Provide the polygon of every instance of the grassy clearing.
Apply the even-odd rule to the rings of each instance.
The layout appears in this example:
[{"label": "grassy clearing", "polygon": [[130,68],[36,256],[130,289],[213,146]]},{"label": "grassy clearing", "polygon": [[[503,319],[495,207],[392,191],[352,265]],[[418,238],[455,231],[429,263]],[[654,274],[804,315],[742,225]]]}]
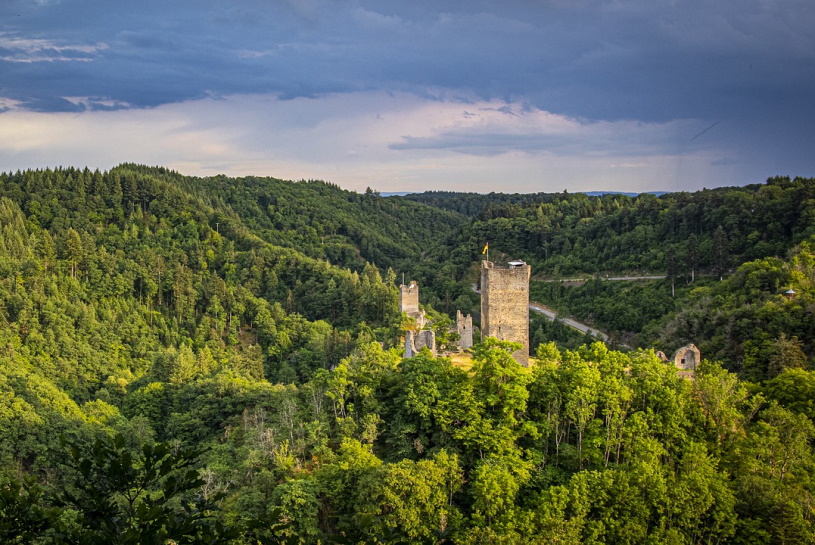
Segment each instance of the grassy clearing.
[{"label": "grassy clearing", "polygon": [[468,372],[472,369],[472,354],[465,352],[460,352],[462,353],[453,354],[449,356],[453,364],[454,365]]},{"label": "grassy clearing", "polygon": [[[465,371],[470,372],[473,364],[472,358],[472,354],[468,352],[461,352],[463,353],[452,354],[448,356],[452,361],[453,365]],[[534,358],[529,358],[529,366],[525,369],[530,373],[532,369],[537,363]]]}]

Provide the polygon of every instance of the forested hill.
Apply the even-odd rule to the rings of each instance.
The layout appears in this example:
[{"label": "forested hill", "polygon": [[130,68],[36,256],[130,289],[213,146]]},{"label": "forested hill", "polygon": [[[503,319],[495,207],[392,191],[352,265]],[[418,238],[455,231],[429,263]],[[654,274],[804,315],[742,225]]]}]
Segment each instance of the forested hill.
[{"label": "forested hill", "polygon": [[663,272],[671,268],[677,274],[696,269],[719,273],[748,260],[775,255],[782,256],[797,243],[815,233],[815,182],[811,179],[778,177],[760,185],[704,190],[692,193],[642,194],[635,197],[616,194],[597,196],[564,193],[524,195],[431,193],[407,197],[472,215],[473,219],[462,231],[455,245],[470,249],[460,265],[475,259],[487,240],[493,252],[531,262],[535,273],[565,275],[634,271]]},{"label": "forested hill", "polygon": [[[811,371],[815,274],[811,180],[772,179],[766,185],[654,197],[554,195],[507,203],[498,195],[471,217],[403,198],[351,193],[322,182],[288,182],[265,178],[187,177],[165,169],[126,164],[104,173],[70,168],[0,174],[0,543],[55,544],[482,543],[737,543],[815,543],[815,454],[815,372]],[[397,271],[405,270],[422,284],[422,302],[450,313],[478,308],[471,284],[484,242],[489,242],[493,258],[526,257],[535,268],[534,294],[545,295],[541,276],[641,267],[659,272],[675,258],[676,305],[671,314],[637,322],[648,339],[701,337],[708,354],[731,356],[740,377],[713,361],[702,364],[691,382],[648,351],[615,352],[601,343],[556,346],[542,322],[534,322],[536,366],[522,369],[509,355],[518,346],[489,339],[475,347],[468,370],[428,353],[404,360],[399,338],[410,325],[398,312]],[[598,300],[623,304],[604,318],[625,317],[673,299],[669,280],[653,289],[654,300],[622,296],[596,275],[579,296],[550,292],[560,305],[597,310]],[[786,285],[795,285],[799,298],[784,298]]]},{"label": "forested hill", "polygon": [[[811,324],[815,318],[811,308],[813,271],[808,266],[815,227],[815,179],[777,177],[760,184],[683,193],[593,196],[567,193],[516,195],[491,194],[485,195],[433,192],[405,197],[465,213],[471,217],[447,252],[450,260],[439,268],[422,268],[424,283],[441,289],[436,304],[443,309],[446,299],[476,311],[477,300],[458,294],[478,278],[473,266],[488,241],[493,259],[521,258],[533,265],[532,298],[611,333],[619,343],[671,351],[690,341],[700,346],[704,354],[755,380],[767,378],[774,355],[790,342],[809,359],[815,355]],[[627,275],[666,275],[667,279],[644,282],[604,282],[603,277]],[[584,285],[570,286],[548,280],[578,277],[593,279]],[[786,302],[782,293],[793,287],[799,294],[795,300]]]},{"label": "forested hill", "polygon": [[438,208],[459,213],[469,217],[477,216],[485,209],[498,206],[513,205],[528,206],[536,203],[549,202],[557,199],[558,193],[541,193],[521,194],[517,193],[509,194],[492,192],[488,194],[442,191],[428,191],[421,193],[411,193],[402,197],[406,200],[427,204]]},{"label": "forested hill", "polygon": [[[216,223],[223,214],[236,216],[254,234],[275,245],[292,248],[309,256],[327,260],[335,265],[360,270],[366,262],[374,263],[383,270],[388,267],[399,268],[412,261],[423,251],[454,233],[463,222],[461,215],[403,200],[382,198],[370,188],[364,195],[345,190],[334,184],[316,180],[295,182],[266,177],[232,178],[221,176],[203,178],[184,176],[164,169],[128,164],[115,168],[110,174],[113,178],[119,176],[124,183],[138,186],[140,179],[165,183],[208,205],[213,210]],[[124,187],[124,191],[134,193],[139,189]]]},{"label": "forested hill", "polygon": [[169,351],[187,346],[199,354],[206,346],[227,364],[249,368],[253,376],[297,380],[309,377],[314,369],[327,367],[346,355],[362,323],[381,330],[376,334],[386,344],[398,339],[395,272],[369,264],[367,258],[386,264],[417,260],[422,245],[447,235],[458,224],[456,216],[426,206],[348,192],[321,182],[295,183],[269,179],[236,180],[188,178],[162,168],[123,165],[108,172],[70,169],[19,172],[0,175],[0,272],[0,312],[8,345],[49,369],[48,377],[83,398],[102,386],[99,377],[116,376],[140,377]]},{"label": "forested hill", "polygon": [[366,261],[374,263],[383,270],[388,267],[404,270],[405,264],[412,262],[425,251],[456,232],[465,219],[461,215],[399,199],[383,198],[370,189],[364,195],[344,190],[333,184],[321,181],[292,182],[271,178],[230,178],[223,176],[204,178],[185,177],[176,174],[167,176],[182,188],[209,204],[216,211],[230,210],[235,212],[246,226],[263,239],[278,245],[291,247],[310,256],[325,259],[336,265],[360,269]]},{"label": "forested hill", "polygon": [[436,252],[417,276],[434,289],[432,296],[436,303],[455,300],[477,276],[471,265],[480,259],[483,246],[488,242],[493,259],[523,259],[533,266],[533,278],[559,278],[590,275],[654,274],[691,279],[699,273],[721,276],[747,261],[773,256],[784,258],[798,243],[815,234],[815,183],[814,179],[777,177],[763,184],[706,190],[690,193],[642,194],[635,197],[619,194],[592,196],[580,193],[544,193],[524,195],[431,192],[403,197],[467,214],[470,219],[447,246]]}]

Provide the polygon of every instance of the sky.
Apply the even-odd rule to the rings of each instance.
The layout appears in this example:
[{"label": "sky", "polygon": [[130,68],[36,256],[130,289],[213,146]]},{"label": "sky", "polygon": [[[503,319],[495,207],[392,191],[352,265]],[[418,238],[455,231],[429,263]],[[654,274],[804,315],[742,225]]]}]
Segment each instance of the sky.
[{"label": "sky", "polygon": [[124,162],[166,166],[187,175],[270,176],[286,179],[322,179],[359,192],[368,187],[384,192],[438,190],[486,192],[591,191],[674,191],[759,183],[774,175],[815,177],[815,2],[808,0],[160,0],[0,0],[0,171],[65,166],[109,169]]}]

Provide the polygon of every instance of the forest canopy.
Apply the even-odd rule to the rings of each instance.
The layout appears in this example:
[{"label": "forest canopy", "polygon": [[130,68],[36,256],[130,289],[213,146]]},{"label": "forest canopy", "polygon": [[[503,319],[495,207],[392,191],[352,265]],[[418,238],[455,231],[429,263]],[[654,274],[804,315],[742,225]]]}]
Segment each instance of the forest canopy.
[{"label": "forest canopy", "polygon": [[[764,184],[660,195],[541,194],[522,196],[431,193],[398,197],[351,193],[329,183],[265,178],[189,177],[163,168],[126,164],[105,172],[66,168],[0,173],[0,543],[814,543],[813,511],[815,352],[815,179],[772,178]],[[405,320],[398,310],[398,286],[403,277],[420,282],[423,307],[439,322],[461,310],[478,318],[477,265],[486,241],[494,259],[521,258],[533,266],[532,298],[611,332],[611,347],[536,315],[531,326],[533,365],[522,368],[510,355],[516,346],[487,337],[473,348],[466,367],[446,355],[402,358]],[[705,360],[690,381],[654,355],[696,342]],[[606,279],[627,274],[664,278],[626,282]]]}]

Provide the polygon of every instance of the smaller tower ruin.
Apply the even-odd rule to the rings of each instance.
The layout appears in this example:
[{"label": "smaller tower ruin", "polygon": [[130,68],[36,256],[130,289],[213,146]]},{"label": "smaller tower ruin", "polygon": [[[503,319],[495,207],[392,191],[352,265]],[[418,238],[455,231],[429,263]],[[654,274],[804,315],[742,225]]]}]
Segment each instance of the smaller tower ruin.
[{"label": "smaller tower ruin", "polygon": [[419,302],[419,286],[415,281],[411,281],[409,285],[400,284],[399,301],[399,311],[405,313],[416,321],[416,326],[420,329],[426,325],[427,321],[424,311],[420,309]]},{"label": "smaller tower ruin", "polygon": [[695,371],[697,367],[701,362],[701,354],[699,349],[694,344],[690,343],[676,351],[670,359],[661,350],[654,353],[659,360],[667,364],[673,364],[677,369],[677,376],[684,378],[693,379],[695,375]]},{"label": "smaller tower ruin", "polygon": [[695,345],[691,343],[677,350],[672,357],[671,360],[678,369],[686,371],[695,371],[697,366],[701,361],[701,354],[699,350]]},{"label": "smaller tower ruin", "polygon": [[467,350],[473,346],[473,331],[472,316],[470,315],[464,316],[459,309],[457,312],[456,331],[459,336],[458,346],[462,350]]}]

